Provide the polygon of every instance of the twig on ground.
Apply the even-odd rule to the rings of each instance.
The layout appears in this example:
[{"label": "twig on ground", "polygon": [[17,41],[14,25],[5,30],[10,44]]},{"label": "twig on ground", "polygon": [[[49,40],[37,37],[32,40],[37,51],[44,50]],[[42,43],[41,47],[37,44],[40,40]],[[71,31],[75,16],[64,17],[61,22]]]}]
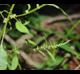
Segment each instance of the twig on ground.
[{"label": "twig on ground", "polygon": [[24,51],[20,51],[20,55],[25,61],[29,66],[36,68],[38,64],[39,63],[35,63]]},{"label": "twig on ground", "polygon": [[79,65],[73,70],[80,70],[80,65]]},{"label": "twig on ground", "polygon": [[[50,17],[48,18],[49,20],[48,21],[50,24],[55,23],[61,21],[67,20],[69,19],[63,15],[59,15],[59,16]],[[68,18],[74,19],[80,19],[80,14],[73,14],[68,16],[70,17]]]},{"label": "twig on ground", "polygon": [[31,39],[33,37],[29,35],[24,35],[19,38],[18,40],[14,41],[10,36],[6,34],[5,36],[5,40],[13,46],[15,46],[19,48],[22,48],[25,42],[25,40]]}]

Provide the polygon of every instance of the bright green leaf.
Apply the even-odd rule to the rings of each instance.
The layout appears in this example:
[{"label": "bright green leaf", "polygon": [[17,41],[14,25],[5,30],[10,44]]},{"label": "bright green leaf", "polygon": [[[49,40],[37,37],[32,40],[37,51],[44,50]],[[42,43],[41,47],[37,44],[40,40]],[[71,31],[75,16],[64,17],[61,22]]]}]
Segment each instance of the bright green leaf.
[{"label": "bright green leaf", "polygon": [[30,34],[30,33],[27,27],[23,24],[22,23],[21,21],[17,21],[15,25],[17,30],[22,33],[25,33]]},{"label": "bright green leaf", "polygon": [[69,66],[69,64],[64,64],[63,67],[64,70],[67,70]]},{"label": "bright green leaf", "polygon": [[56,61],[55,57],[53,55],[50,51],[46,50],[48,54],[54,62],[55,61]]},{"label": "bright green leaf", "polygon": [[68,45],[60,46],[60,47],[66,51],[72,54],[77,56],[78,54],[74,49],[69,46],[71,45],[66,44]]},{"label": "bright green leaf", "polygon": [[34,41],[30,40],[28,40],[29,43],[33,45],[37,45],[36,44]]},{"label": "bright green leaf", "polygon": [[54,68],[60,64],[64,59],[63,57],[58,56],[57,55],[55,59],[57,60],[53,62],[51,61],[50,61],[47,63],[49,67],[53,66],[53,68]]},{"label": "bright green leaf", "polygon": [[17,55],[15,55],[12,60],[11,65],[9,68],[11,70],[15,70],[17,68],[18,64],[19,64]]}]

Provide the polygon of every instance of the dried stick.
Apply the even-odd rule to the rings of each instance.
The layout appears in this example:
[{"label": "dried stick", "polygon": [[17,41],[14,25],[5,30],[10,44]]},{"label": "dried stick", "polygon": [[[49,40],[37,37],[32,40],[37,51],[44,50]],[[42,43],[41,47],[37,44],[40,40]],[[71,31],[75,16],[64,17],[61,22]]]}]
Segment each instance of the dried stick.
[{"label": "dried stick", "polygon": [[20,55],[25,61],[29,66],[36,68],[38,64],[39,63],[35,63],[24,51],[20,51]]},{"label": "dried stick", "polygon": [[[47,20],[51,23],[53,23],[61,21],[67,20],[69,19],[63,15],[61,15],[57,16],[48,18],[50,20]],[[73,14],[68,16],[70,17],[68,18],[72,19],[80,19],[80,14]]]},{"label": "dried stick", "polygon": [[15,46],[19,48],[22,48],[24,44],[25,40],[31,39],[33,37],[29,35],[24,35],[19,38],[18,40],[14,41],[10,36],[6,34],[5,36],[5,40],[13,46]]},{"label": "dried stick", "polygon": [[80,65],[79,65],[73,70],[80,70]]}]

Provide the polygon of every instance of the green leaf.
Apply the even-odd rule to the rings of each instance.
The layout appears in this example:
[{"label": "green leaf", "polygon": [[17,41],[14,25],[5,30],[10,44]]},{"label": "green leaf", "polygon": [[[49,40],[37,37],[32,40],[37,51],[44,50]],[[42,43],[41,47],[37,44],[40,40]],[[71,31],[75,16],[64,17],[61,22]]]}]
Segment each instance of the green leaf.
[{"label": "green leaf", "polygon": [[37,65],[37,67],[40,71],[40,69],[51,68],[53,69],[61,63],[64,59],[63,57],[58,56],[57,55],[55,59],[57,60],[53,62],[53,60],[49,58],[49,59],[44,62],[44,63]]},{"label": "green leaf", "polygon": [[55,61],[56,61],[55,57],[53,55],[50,51],[46,50],[48,54],[54,62]]},{"label": "green leaf", "polygon": [[30,33],[27,27],[23,24],[22,23],[21,21],[17,21],[15,25],[17,30],[22,33],[25,33],[30,34]]},{"label": "green leaf", "polygon": [[34,41],[30,40],[28,40],[29,43],[33,45],[37,45],[36,44]]},{"label": "green leaf", "polygon": [[0,70],[6,70],[7,68],[8,63],[7,58],[7,53],[1,45],[0,47]]},{"label": "green leaf", "polygon": [[69,46],[71,45],[66,44],[68,45],[60,46],[60,47],[66,51],[72,54],[77,56],[78,54],[74,49]]},{"label": "green leaf", "polygon": [[15,70],[17,68],[18,64],[19,64],[17,55],[15,55],[12,60],[11,65],[12,66],[9,66],[10,71],[11,70]]},{"label": "green leaf", "polygon": [[67,70],[69,66],[69,64],[64,64],[63,67],[64,70]]},{"label": "green leaf", "polygon": [[53,68],[54,68],[60,64],[64,59],[63,57],[57,56],[56,57],[56,61],[52,62],[54,61],[49,61],[47,62],[48,66],[49,67],[53,66]]}]

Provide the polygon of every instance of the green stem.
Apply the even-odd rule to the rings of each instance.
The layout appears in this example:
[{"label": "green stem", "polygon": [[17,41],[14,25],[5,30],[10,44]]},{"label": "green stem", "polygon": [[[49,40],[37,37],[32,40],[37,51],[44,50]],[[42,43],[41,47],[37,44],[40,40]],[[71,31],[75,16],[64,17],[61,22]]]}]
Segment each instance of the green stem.
[{"label": "green stem", "polygon": [[45,6],[47,5],[45,4],[41,4],[43,5],[39,6],[39,8],[36,8],[32,10],[27,13],[25,13],[15,16],[18,17],[19,17],[27,15],[32,13],[40,9]]},{"label": "green stem", "polygon": [[12,4],[11,9],[10,7],[10,12],[8,14],[7,19],[6,17],[7,20],[4,26],[2,39],[1,42],[1,47],[3,45],[3,41],[5,36],[6,30],[7,25],[10,19],[10,15],[12,14],[12,11],[15,5],[16,4]]},{"label": "green stem", "polygon": [[32,13],[44,7],[45,6],[50,6],[54,7],[58,9],[67,17],[71,24],[73,24],[71,17],[70,19],[67,13],[61,8],[58,6],[54,4],[43,4],[39,6],[39,7],[29,11],[28,13],[24,13],[19,15],[16,15],[16,17],[19,17],[27,15]]}]

